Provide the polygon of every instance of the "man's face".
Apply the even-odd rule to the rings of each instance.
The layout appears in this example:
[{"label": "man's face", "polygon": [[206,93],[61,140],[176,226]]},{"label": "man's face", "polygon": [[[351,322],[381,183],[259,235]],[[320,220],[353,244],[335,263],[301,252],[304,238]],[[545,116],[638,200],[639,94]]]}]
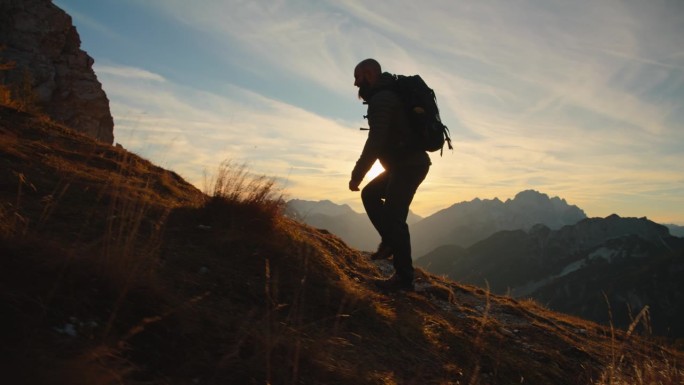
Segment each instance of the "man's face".
[{"label": "man's face", "polygon": [[357,67],[354,72],[355,81],[354,85],[359,88],[358,93],[358,97],[366,101],[372,86],[371,82],[369,78],[369,74],[368,71],[364,71]]},{"label": "man's face", "polygon": [[367,71],[363,71],[361,68],[357,67],[354,72],[354,76],[355,80],[354,84],[356,87],[369,86],[370,86],[370,83],[368,79],[367,73],[369,73]]}]

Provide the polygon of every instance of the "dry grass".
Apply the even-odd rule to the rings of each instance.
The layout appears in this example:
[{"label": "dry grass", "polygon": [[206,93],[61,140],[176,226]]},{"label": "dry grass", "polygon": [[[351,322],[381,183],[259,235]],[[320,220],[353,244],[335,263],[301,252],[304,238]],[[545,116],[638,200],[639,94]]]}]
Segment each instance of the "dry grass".
[{"label": "dry grass", "polygon": [[675,362],[666,357],[646,359],[637,363],[627,364],[610,365],[595,384],[598,385],[675,385],[684,383],[684,369]]},{"label": "dry grass", "polygon": [[[646,350],[648,354],[644,355],[635,350],[630,342],[638,345],[641,341],[632,341],[636,331],[640,325],[648,336],[651,330],[648,307],[647,305],[633,318],[622,339],[618,340],[612,321],[610,326],[611,336],[611,359],[595,385],[671,385],[684,383],[684,368],[675,360],[651,346],[639,346],[640,350]],[[611,321],[612,319],[612,311],[608,299],[604,294],[608,308]]]},{"label": "dry grass", "polygon": [[[158,196],[163,190],[156,186],[157,176],[169,174],[125,152],[98,143],[39,116],[25,114],[18,110],[4,109],[1,122],[3,133],[0,145],[2,183],[0,191],[0,251],[2,267],[2,297],[5,329],[0,333],[5,343],[3,349],[12,359],[6,362],[8,378],[18,377],[20,383],[118,383],[131,369],[118,355],[121,351],[113,341],[121,340],[123,332],[145,318],[145,312],[129,308],[147,302],[161,290],[154,278],[154,270],[158,265],[158,250],[165,214],[174,207],[173,200],[189,202],[202,194],[184,186],[171,198]],[[77,343],[66,341],[75,335],[79,336]]]},{"label": "dry grass", "polygon": [[216,175],[210,178],[205,178],[205,190],[207,197],[204,202],[205,209],[216,216],[215,220],[236,221],[232,218],[236,218],[243,223],[258,222],[272,224],[282,213],[285,204],[282,193],[275,183],[273,178],[255,175],[249,172],[245,164],[237,164],[230,161],[225,161],[219,165]]}]

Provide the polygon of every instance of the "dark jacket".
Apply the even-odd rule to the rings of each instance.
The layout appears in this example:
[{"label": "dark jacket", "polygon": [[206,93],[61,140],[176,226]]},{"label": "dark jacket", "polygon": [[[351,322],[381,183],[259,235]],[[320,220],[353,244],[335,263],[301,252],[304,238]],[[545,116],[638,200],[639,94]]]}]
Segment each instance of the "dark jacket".
[{"label": "dark jacket", "polygon": [[430,165],[430,159],[426,152],[412,147],[409,122],[399,96],[391,90],[394,78],[390,73],[383,73],[375,85],[367,102],[368,106],[367,116],[370,130],[362,152],[352,172],[352,181],[360,182],[377,159],[387,171],[393,171],[402,167]]}]

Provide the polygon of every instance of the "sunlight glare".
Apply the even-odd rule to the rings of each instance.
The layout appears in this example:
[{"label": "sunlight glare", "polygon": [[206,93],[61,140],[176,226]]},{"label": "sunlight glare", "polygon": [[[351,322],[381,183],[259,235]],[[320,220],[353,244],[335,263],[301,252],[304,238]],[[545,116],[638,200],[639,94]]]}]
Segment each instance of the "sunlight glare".
[{"label": "sunlight glare", "polygon": [[366,175],[366,179],[370,181],[384,171],[384,169],[377,159],[376,161]]}]

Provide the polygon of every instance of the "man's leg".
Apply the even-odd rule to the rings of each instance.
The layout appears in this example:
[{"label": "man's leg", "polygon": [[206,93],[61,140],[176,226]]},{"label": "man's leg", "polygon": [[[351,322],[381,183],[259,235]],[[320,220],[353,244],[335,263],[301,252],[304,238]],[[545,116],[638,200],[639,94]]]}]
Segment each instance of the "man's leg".
[{"label": "man's leg", "polygon": [[364,187],[361,193],[362,201],[367,214],[371,222],[378,232],[383,242],[385,237],[384,238],[383,210],[385,194],[387,186],[388,176],[388,172],[382,172]]},{"label": "man's leg", "polygon": [[385,232],[385,236],[394,253],[394,266],[396,273],[404,283],[411,283],[413,279],[413,270],[409,229],[406,221],[410,205],[419,186],[425,178],[430,166],[420,166],[418,167],[408,167],[392,172],[388,178],[385,198],[385,202],[382,208],[382,225]]}]

